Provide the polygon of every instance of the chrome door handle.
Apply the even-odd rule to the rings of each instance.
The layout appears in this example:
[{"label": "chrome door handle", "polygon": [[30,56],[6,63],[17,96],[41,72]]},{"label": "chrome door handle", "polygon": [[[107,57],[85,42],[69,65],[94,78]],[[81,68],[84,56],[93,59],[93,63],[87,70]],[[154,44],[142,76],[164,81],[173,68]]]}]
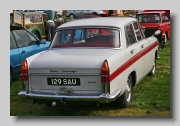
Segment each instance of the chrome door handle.
[{"label": "chrome door handle", "polygon": [[141,47],[144,48],[144,45],[142,43]]},{"label": "chrome door handle", "polygon": [[134,51],[134,50],[133,48],[131,51],[131,55]]}]

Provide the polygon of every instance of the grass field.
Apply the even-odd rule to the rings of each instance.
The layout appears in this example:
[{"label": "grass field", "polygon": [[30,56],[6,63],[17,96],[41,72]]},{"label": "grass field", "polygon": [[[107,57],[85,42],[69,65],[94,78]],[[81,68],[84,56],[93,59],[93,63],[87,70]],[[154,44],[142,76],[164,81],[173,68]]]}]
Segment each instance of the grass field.
[{"label": "grass field", "polygon": [[25,101],[21,101],[21,100],[18,96],[18,92],[21,91],[21,81],[19,80],[14,81],[11,87],[10,88],[10,116],[159,116],[157,117],[162,116],[164,117],[171,116],[170,107],[170,39],[166,44],[165,48],[161,50],[158,52],[160,59],[157,60],[157,70],[156,75],[152,77],[148,76],[143,79],[143,81],[136,86],[135,87],[133,91],[133,98],[132,103],[129,108],[119,109],[121,108],[116,107],[116,105],[112,103],[108,104],[100,104],[99,108],[93,105],[82,105],[78,106],[76,105],[62,106],[52,107],[48,107],[44,104],[32,104],[32,101],[29,100]]}]

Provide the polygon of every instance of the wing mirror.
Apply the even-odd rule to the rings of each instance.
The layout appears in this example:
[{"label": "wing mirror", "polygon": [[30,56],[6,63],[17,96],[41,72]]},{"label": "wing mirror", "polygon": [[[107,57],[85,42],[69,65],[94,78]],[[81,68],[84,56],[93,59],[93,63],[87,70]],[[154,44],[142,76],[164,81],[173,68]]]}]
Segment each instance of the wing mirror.
[{"label": "wing mirror", "polygon": [[39,39],[39,44],[46,44],[46,40],[45,39],[41,39],[40,41]]}]

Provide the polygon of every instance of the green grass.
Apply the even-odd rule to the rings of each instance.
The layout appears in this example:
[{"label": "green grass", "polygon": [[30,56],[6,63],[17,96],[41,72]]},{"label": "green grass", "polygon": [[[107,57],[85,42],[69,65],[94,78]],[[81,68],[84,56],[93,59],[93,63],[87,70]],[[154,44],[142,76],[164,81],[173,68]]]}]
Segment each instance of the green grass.
[{"label": "green grass", "polygon": [[160,59],[157,60],[157,68],[156,75],[152,77],[148,76],[143,79],[133,90],[133,100],[129,108],[120,109],[116,105],[112,103],[106,104],[100,104],[99,108],[94,105],[70,105],[66,106],[48,107],[44,104],[38,105],[40,104],[32,104],[32,101],[28,100],[26,101],[22,101],[17,95],[20,90],[21,92],[21,81],[19,80],[14,81],[10,89],[10,116],[150,116],[165,116],[163,117],[171,116],[170,109],[170,39],[166,44],[165,48],[159,51],[158,56],[159,54]]}]

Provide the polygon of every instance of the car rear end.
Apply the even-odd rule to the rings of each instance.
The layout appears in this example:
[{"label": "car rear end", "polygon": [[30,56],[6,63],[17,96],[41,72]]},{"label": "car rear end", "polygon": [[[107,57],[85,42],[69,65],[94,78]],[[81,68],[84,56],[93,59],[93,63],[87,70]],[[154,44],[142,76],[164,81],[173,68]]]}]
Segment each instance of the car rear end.
[{"label": "car rear end", "polygon": [[[106,59],[107,55],[112,55],[116,51],[110,51],[105,57],[100,54],[95,57],[90,55],[89,53],[83,58],[80,56],[65,56],[62,52],[58,54],[57,50],[52,52],[41,54],[41,57],[37,56],[31,63],[31,58],[24,61],[22,65],[22,69],[21,73],[22,73],[21,79],[23,80],[23,84],[24,90],[18,94],[27,97],[35,101],[42,102],[45,100],[49,102],[57,102],[64,101],[62,102],[73,101],[87,101],[105,103],[110,102],[110,100],[117,96],[119,92],[114,95],[109,95],[109,69],[108,62],[104,59]],[[54,54],[61,55],[57,60],[57,57],[53,57],[47,62],[42,62],[45,58]],[[81,52],[78,52],[78,50],[74,50],[74,53],[80,55]],[[97,52],[96,49],[92,51]],[[62,51],[68,51],[63,49]],[[78,59],[84,59],[82,60],[76,60]],[[108,51],[107,49],[103,52]]]},{"label": "car rear end", "polygon": [[[110,73],[109,64],[107,60],[108,58],[118,52],[115,46],[119,47],[119,41],[120,40],[116,41],[115,37],[119,39],[119,33],[118,30],[111,30],[114,37],[111,42],[106,41],[102,38],[108,37],[108,35],[100,36],[103,41],[99,40],[99,36],[93,36],[95,42],[90,42],[91,38],[87,38],[87,43],[83,41],[76,41],[72,44],[64,43],[58,43],[52,44],[50,49],[42,53],[33,56],[28,58],[23,62],[21,70],[21,78],[23,82],[23,91],[19,92],[19,96],[23,98],[28,98],[34,100],[34,102],[47,102],[52,104],[61,103],[61,102],[66,103],[76,101],[90,102],[101,103],[108,103],[114,101],[121,94],[121,90],[117,90],[113,92],[110,92],[110,79],[109,81]],[[61,38],[63,31],[59,31],[56,35],[53,43],[57,40],[57,43]],[[72,36],[74,33],[69,32]],[[100,33],[104,35],[104,32]]]}]

